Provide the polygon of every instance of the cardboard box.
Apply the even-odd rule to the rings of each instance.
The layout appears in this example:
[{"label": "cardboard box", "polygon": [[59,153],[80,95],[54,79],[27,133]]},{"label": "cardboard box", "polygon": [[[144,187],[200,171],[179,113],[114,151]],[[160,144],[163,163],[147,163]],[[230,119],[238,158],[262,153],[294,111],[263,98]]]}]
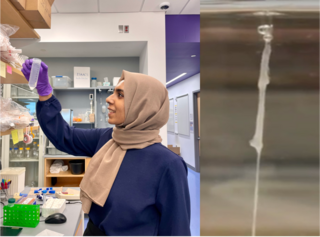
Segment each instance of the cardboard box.
[{"label": "cardboard box", "polygon": [[180,155],[180,147],[173,147],[172,145],[168,145],[168,149],[170,150],[178,155]]},{"label": "cardboard box", "polygon": [[50,29],[51,27],[51,7],[48,0],[26,0],[26,5],[25,10],[21,10],[20,12],[33,28],[46,29]]},{"label": "cardboard box", "polygon": [[48,1],[51,7],[53,5],[54,1],[55,0],[48,0]]},{"label": "cardboard box", "polygon": [[26,0],[10,0],[12,4],[17,8],[15,9],[21,10],[25,10],[26,4]]},{"label": "cardboard box", "polygon": [[74,67],[74,86],[75,88],[79,88],[90,87],[90,67]]}]

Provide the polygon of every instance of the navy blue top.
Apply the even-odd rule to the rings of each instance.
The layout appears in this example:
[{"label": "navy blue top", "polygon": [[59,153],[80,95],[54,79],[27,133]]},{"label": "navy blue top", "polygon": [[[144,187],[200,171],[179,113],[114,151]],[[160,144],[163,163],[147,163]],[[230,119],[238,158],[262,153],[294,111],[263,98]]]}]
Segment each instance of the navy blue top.
[{"label": "navy blue top", "polygon": [[[143,149],[131,149],[127,151],[107,200],[103,207],[101,207],[93,203],[90,211],[89,216],[93,223],[108,235],[120,235],[124,236],[128,235],[141,236],[163,235],[168,236],[173,235],[190,236],[190,200],[187,179],[187,167],[182,158],[168,149],[159,142]],[[61,106],[58,100],[53,96],[45,102],[38,101],[36,109],[38,121],[44,133],[57,149],[76,156],[86,156],[91,157],[107,142],[112,138],[112,128],[94,129],[81,129],[69,126],[60,114]]]}]

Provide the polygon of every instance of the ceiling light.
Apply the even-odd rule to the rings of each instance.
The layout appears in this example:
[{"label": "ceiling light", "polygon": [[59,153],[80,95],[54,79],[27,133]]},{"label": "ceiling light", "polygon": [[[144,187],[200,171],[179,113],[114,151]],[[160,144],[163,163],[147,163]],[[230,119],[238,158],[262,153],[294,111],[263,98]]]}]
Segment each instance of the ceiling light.
[{"label": "ceiling light", "polygon": [[184,73],[180,75],[166,83],[166,85],[170,84],[171,83],[177,79],[187,74],[188,73]]},{"label": "ceiling light", "polygon": [[191,55],[191,57],[196,57],[196,55]]}]

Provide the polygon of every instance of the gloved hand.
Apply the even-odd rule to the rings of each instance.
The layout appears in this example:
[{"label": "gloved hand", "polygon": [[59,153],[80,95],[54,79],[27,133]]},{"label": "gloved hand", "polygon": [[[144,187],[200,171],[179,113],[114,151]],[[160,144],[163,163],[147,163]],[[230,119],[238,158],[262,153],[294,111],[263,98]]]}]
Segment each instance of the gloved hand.
[{"label": "gloved hand", "polygon": [[[38,80],[36,88],[40,96],[46,96],[52,93],[52,88],[49,82],[48,71],[48,66],[43,62],[41,62],[41,65]],[[33,59],[29,59],[25,61],[26,62],[22,65],[23,67],[23,69],[21,71],[24,75],[27,80],[29,81],[30,77],[31,69],[33,61]]]}]

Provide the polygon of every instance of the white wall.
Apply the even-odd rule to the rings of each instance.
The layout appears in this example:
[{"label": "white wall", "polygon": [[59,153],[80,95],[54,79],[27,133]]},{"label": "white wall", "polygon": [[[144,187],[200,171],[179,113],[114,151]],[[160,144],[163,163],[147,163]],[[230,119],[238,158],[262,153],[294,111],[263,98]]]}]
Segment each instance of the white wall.
[{"label": "white wall", "polygon": [[[88,14],[52,14],[51,25],[51,29],[35,29],[41,37],[41,42],[106,42],[147,41],[147,47],[142,54],[140,61],[145,63],[141,67],[142,72],[146,72],[151,76],[158,79],[165,85],[166,81],[166,63],[165,32],[165,12],[143,12],[141,13],[110,13]],[[159,132],[163,139],[163,144],[167,145],[167,129],[165,125]],[[129,25],[129,33],[118,33],[118,25]]]},{"label": "white wall", "polygon": [[[200,90],[200,74],[197,74],[181,82],[176,84],[173,86],[168,88],[169,98],[174,98],[175,106],[177,103],[175,100],[176,97],[187,94],[189,95],[189,113],[193,115],[193,121],[195,121],[194,118],[193,94],[193,91]],[[194,147],[195,149],[194,133],[190,132],[189,137],[182,135],[177,135],[171,132],[168,132],[168,144],[175,146],[180,146],[180,151],[183,158],[190,166],[195,167],[195,152]]]},{"label": "white wall", "polygon": [[148,44],[146,44],[146,45],[142,52],[140,56],[140,63],[139,61],[140,70],[139,72],[144,74],[148,74],[148,54],[147,56],[148,50]]}]

